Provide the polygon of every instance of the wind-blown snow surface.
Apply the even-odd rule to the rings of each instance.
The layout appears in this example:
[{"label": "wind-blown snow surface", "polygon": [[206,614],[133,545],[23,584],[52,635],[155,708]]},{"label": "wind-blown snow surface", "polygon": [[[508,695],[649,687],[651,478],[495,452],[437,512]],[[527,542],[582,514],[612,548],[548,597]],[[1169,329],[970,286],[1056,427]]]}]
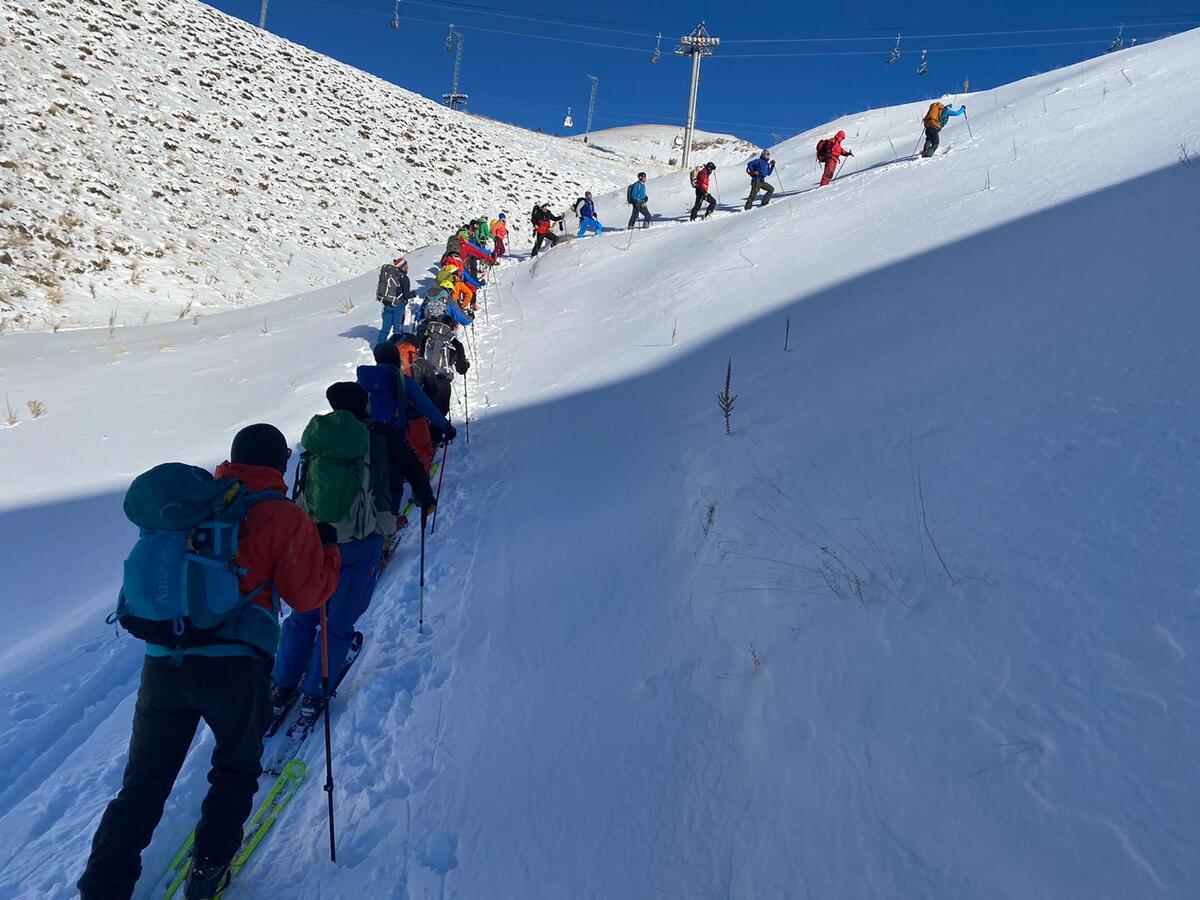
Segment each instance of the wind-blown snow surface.
[{"label": "wind-blown snow surface", "polygon": [[514,213],[516,247],[528,239],[526,212],[535,201],[569,202],[583,190],[609,191],[628,182],[640,164],[562,140],[447,109],[408,91],[269,34],[192,0],[127,0],[121,3],[1,0],[0,49],[4,60],[0,113],[0,327],[39,329],[156,322],[269,301],[352,277],[401,251],[440,240],[448,226],[479,214]]},{"label": "wind-blown snow surface", "polygon": [[[1191,33],[968,98],[974,139],[954,120],[934,161],[899,159],[917,138],[923,103],[840,120],[856,153],[836,185],[815,191],[814,131],[776,149],[784,191],[768,209],[729,215],[745,185],[726,179],[717,219],[581,240],[500,272],[474,339],[470,438],[452,446],[438,530],[429,543],[428,634],[418,637],[412,545],[389,571],[363,624],[369,644],[334,707],[340,863],[326,862],[321,778],[312,777],[230,897],[1192,897],[1200,877],[1197,677],[1200,401],[1195,373],[1200,173],[1175,161],[1179,144],[1200,145],[1200,33]],[[69,897],[99,812],[119,782],[139,662],[137,644],[99,625],[131,536],[118,511],[127,475],[167,456],[211,463],[240,424],[265,417],[296,435],[325,385],[361,359],[374,316],[369,279],[273,308],[269,335],[245,312],[150,330],[120,358],[103,361],[104,336],[16,336],[2,378],[46,390],[48,414],[0,433],[0,469],[17,477],[5,485],[6,656],[0,662],[0,896]],[[145,863],[160,871],[193,820],[205,785],[207,738],[195,746]],[[651,183],[651,209],[682,219],[692,193],[681,173]],[[715,402],[731,359],[734,402],[730,437]],[[332,303],[344,289],[358,304],[343,316]]]},{"label": "wind-blown snow surface", "polygon": [[[663,164],[681,158],[684,129],[674,125],[636,125],[618,127],[590,132],[589,144],[594,148],[622,155],[634,160],[652,159]],[[755,145],[730,135],[696,130],[693,136],[693,152],[697,155],[695,161],[698,165],[710,160],[719,166],[741,162],[758,153],[760,149]],[[573,136],[571,140],[582,141],[583,136]]]}]

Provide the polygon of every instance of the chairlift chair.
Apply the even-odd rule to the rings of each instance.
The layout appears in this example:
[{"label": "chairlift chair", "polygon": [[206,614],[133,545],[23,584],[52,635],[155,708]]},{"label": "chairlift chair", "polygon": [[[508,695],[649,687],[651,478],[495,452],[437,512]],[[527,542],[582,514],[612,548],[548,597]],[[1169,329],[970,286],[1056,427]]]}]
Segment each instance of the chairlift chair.
[{"label": "chairlift chair", "polygon": [[573,121],[571,113],[571,107],[568,107],[567,113],[564,119],[563,126],[565,128],[573,128]]},{"label": "chairlift chair", "polygon": [[888,59],[885,61],[890,65],[895,64],[900,59],[901,53],[900,47],[901,39],[901,35],[897,34],[896,39],[896,43],[890,54]]},{"label": "chairlift chair", "polygon": [[920,59],[916,74],[920,76],[927,74],[928,70],[927,50],[922,50]]}]

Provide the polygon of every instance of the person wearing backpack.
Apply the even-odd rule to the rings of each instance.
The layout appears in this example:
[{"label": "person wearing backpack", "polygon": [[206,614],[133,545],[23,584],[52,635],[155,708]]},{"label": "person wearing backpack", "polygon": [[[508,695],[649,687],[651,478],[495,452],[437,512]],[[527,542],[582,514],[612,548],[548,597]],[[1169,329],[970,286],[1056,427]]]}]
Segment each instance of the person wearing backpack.
[{"label": "person wearing backpack", "polygon": [[599,222],[591,193],[585,191],[585,196],[578,201],[576,212],[579,218],[580,223],[576,238],[582,238],[590,230],[599,236],[604,233],[604,226]]},{"label": "person wearing backpack", "polygon": [[936,100],[930,107],[922,123],[925,129],[926,140],[920,156],[924,158],[932,157],[938,148],[940,141],[940,132],[945,126],[949,117],[962,115],[966,113],[965,104],[956,111],[953,108],[952,103],[946,104]]},{"label": "person wearing backpack", "polygon": [[631,230],[640,215],[644,220],[642,227],[647,228],[651,226],[652,217],[648,207],[648,196],[646,188],[647,176],[645,172],[639,172],[636,181],[627,187],[627,201],[632,208],[630,218],[626,228]]},{"label": "person wearing backpack", "polygon": [[842,142],[846,136],[845,131],[839,130],[833,138],[819,141],[817,147],[817,158],[824,166],[823,175],[820,182],[820,186],[826,186],[832,182],[841,158],[852,156],[852,152],[842,147]]},{"label": "person wearing backpack", "polygon": [[[215,740],[207,791],[195,833],[194,862],[183,896],[208,899],[218,890],[239,847],[261,773],[263,733],[270,716],[269,674],[280,631],[277,614],[279,598],[301,614],[320,608],[338,583],[340,556],[332,526],[316,524],[305,511],[288,500],[283,478],[291,452],[283,435],[270,424],[254,424],[236,433],[228,461],[217,468],[215,478],[203,469],[178,463],[162,464],[135,478],[126,495],[123,509],[142,533],[125,565],[125,579],[114,618],[147,642],[122,788],[102,814],[78,888],[83,900],[130,898],[141,871],[141,854],[151,839],[201,719],[210,727]],[[185,580],[183,571],[206,571],[210,577]],[[237,567],[213,576],[213,561]],[[233,606],[213,623],[208,616],[232,602]],[[173,570],[179,577],[159,577]]]},{"label": "person wearing backpack", "polygon": [[[342,564],[336,588],[326,603],[325,649],[331,674],[340,671],[353,637],[355,624],[367,607],[381,568],[385,540],[396,532],[396,520],[393,514],[387,436],[371,430],[368,392],[355,382],[338,382],[325,392],[332,412],[312,417],[301,438],[305,453],[297,477],[297,503],[314,516],[330,522],[334,528]],[[325,700],[322,688],[322,647],[318,635],[320,616],[316,611],[294,611],[284,622],[271,679],[271,709],[282,711],[299,688],[299,720],[314,723]]]},{"label": "person wearing backpack", "polygon": [[494,246],[493,255],[495,261],[506,254],[506,244],[508,236],[508,230],[505,212],[501,212],[496,220],[493,220],[490,224],[490,229],[492,233]]},{"label": "person wearing backpack", "polygon": [[393,263],[381,266],[377,288],[377,299],[382,305],[382,325],[377,343],[389,340],[392,334],[400,331],[403,324],[404,311],[411,292],[408,263],[402,256],[393,260]]},{"label": "person wearing backpack", "polygon": [[[412,330],[406,330],[391,341],[396,347],[401,373],[407,378],[412,380],[432,400],[434,372],[420,354],[420,339]],[[408,402],[406,410],[408,443],[422,464],[426,474],[430,472],[434,454],[434,448],[429,421],[421,413],[414,403]],[[375,353],[376,364],[383,364],[388,361]]]},{"label": "person wearing backpack", "polygon": [[[431,443],[431,428],[438,428],[439,444],[456,435],[434,400],[422,384],[432,373],[423,359],[413,353],[409,372],[420,370],[424,378],[412,377],[404,371],[404,360],[398,343],[376,345],[373,352],[375,363],[373,367],[360,367],[358,371],[359,383],[366,387],[371,397],[371,417],[373,421],[386,427],[389,438],[389,452],[393,512],[400,510],[405,481],[411,485],[414,498],[421,507],[426,506],[425,499],[431,497],[427,475],[432,458],[432,445],[429,449],[429,464],[421,457],[412,439],[414,423],[423,423],[424,442]],[[417,427],[419,443],[421,428]]]},{"label": "person wearing backpack", "polygon": [[531,221],[536,235],[531,254],[531,258],[537,256],[541,248],[543,242],[549,242],[552,248],[556,246],[559,238],[553,234],[551,230],[555,222],[560,222],[566,217],[562,215],[555,216],[550,209],[549,202],[536,207],[531,217]]},{"label": "person wearing backpack", "polygon": [[702,217],[706,219],[715,210],[717,203],[716,199],[709,193],[710,180],[711,174],[715,171],[716,165],[710,161],[693,172],[692,185],[695,190],[695,202],[690,215],[690,220],[694,221],[699,214],[701,206],[707,203],[707,207]]},{"label": "person wearing backpack", "polygon": [[770,152],[764,149],[758,158],[754,159],[747,165],[746,172],[751,178],[751,186],[749,195],[744,206],[744,210],[750,210],[759,191],[763,191],[764,195],[760,205],[767,206],[776,188],[766,180],[774,172],[775,162],[770,159]]}]

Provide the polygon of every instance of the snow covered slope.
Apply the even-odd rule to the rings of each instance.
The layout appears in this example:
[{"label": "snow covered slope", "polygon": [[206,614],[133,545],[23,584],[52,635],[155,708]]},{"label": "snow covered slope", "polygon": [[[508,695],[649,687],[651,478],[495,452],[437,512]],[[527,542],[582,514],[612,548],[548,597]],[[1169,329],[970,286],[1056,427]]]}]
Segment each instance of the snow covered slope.
[{"label": "snow covered slope", "polygon": [[71,3],[64,0],[0,0],[4,84],[0,105],[0,330],[153,323],[272,300],[357,275],[398,251],[440,240],[448,224],[477,214],[513,210],[518,235],[534,200],[570,201],[583,189],[612,189],[627,182],[638,164],[489,120],[455,113],[402,89],[252,27],[193,0],[131,0],[121,3]]},{"label": "snow covered slope", "polygon": [[[589,146],[626,157],[632,161],[651,159],[660,164],[659,175],[668,170],[670,160],[681,158],[684,128],[670,125],[634,125],[594,131],[589,135]],[[695,130],[693,140],[693,150],[698,156],[698,162],[714,161],[718,166],[735,164],[758,154],[760,148],[732,135]],[[573,136],[571,140],[582,141],[582,136]]]},{"label": "snow covered slope", "polygon": [[[1200,405],[1193,338],[1200,326],[1200,169],[1179,164],[1179,146],[1200,147],[1200,33],[1190,33],[966,98],[973,134],[953,119],[937,159],[910,160],[925,103],[851,116],[778,147],[780,193],[768,209],[740,213],[743,181],[726,177],[716,218],[688,225],[686,177],[678,172],[650,183],[651,209],[680,221],[575,242],[500,271],[473,339],[471,438],[452,447],[438,532],[429,545],[428,635],[417,636],[412,551],[391,567],[364,622],[368,648],[334,706],[340,864],[328,864],[320,840],[325,799],[314,778],[229,897],[682,897],[1191,898],[1199,881],[1200,782],[1191,759],[1199,738],[1200,588]],[[360,359],[375,325],[369,277],[288,303],[130,332],[130,344],[98,334],[12,336],[0,365],[23,421],[0,432],[4,495],[6,652],[0,665],[0,896],[68,898],[100,810],[119,782],[138,668],[137,644],[101,626],[131,535],[118,510],[127,475],[169,456],[211,463],[240,424],[262,417],[296,435],[325,386]],[[198,741],[145,861],[151,874],[163,867],[198,810],[210,743]],[[814,142],[843,126],[856,153],[834,186],[815,190]],[[731,436],[715,400],[731,368]],[[49,411],[32,421],[21,404],[41,395]],[[600,217],[616,221],[620,197],[600,198]]]}]

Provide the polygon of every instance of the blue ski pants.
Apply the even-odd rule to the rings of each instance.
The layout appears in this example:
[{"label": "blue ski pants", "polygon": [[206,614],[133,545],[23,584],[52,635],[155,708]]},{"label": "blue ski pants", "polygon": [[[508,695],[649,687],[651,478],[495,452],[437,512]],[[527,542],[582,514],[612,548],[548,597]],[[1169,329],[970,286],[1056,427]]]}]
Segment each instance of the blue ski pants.
[{"label": "blue ski pants", "polygon": [[580,222],[580,226],[577,235],[578,238],[582,238],[589,229],[593,231],[597,234],[604,234],[604,229],[601,223],[596,219],[588,217],[583,217]]},{"label": "blue ski pants", "polygon": [[399,334],[402,330],[405,308],[403,304],[392,306],[384,304],[382,308],[382,326],[378,336],[377,344],[387,343],[393,333]]},{"label": "blue ski pants", "polygon": [[[382,535],[374,535],[360,540],[339,544],[341,567],[337,588],[327,602],[329,679],[334,680],[344,662],[353,636],[355,624],[369,606],[374,587],[380,573],[384,539]],[[321,648],[319,639],[320,609],[303,612],[292,612],[283,623],[280,644],[272,674],[273,682],[282,687],[295,687],[298,683],[304,692],[318,696],[322,695]]]}]

